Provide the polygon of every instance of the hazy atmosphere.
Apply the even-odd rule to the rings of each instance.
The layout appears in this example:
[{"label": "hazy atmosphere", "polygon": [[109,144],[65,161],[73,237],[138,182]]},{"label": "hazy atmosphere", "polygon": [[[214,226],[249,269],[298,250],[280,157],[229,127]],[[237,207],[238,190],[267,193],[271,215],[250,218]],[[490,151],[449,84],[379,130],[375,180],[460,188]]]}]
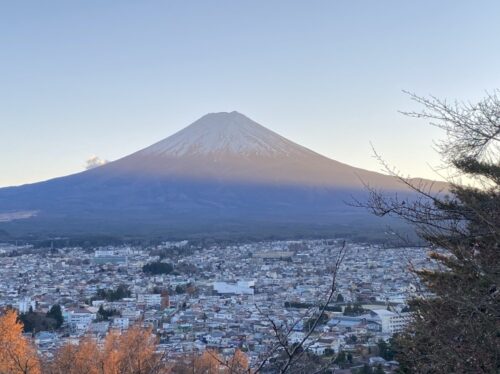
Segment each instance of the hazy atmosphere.
[{"label": "hazy atmosphere", "polygon": [[0,0],[0,374],[500,374],[500,1],[172,0]]},{"label": "hazy atmosphere", "polygon": [[496,1],[345,2],[323,1],[259,1],[245,2],[223,1],[71,1],[16,1],[1,3],[0,22],[1,68],[0,103],[0,186],[16,185],[43,180],[84,170],[87,161],[95,156],[105,160],[115,160],[173,134],[206,113],[237,110],[284,136],[326,156],[355,166],[378,171],[380,167],[373,158],[370,143],[391,163],[413,176],[440,178],[430,169],[441,164],[432,147],[432,141],[443,134],[421,122],[406,118],[397,111],[416,108],[401,90],[453,99],[475,100],[500,84],[500,46],[490,38],[500,34],[499,5]]}]

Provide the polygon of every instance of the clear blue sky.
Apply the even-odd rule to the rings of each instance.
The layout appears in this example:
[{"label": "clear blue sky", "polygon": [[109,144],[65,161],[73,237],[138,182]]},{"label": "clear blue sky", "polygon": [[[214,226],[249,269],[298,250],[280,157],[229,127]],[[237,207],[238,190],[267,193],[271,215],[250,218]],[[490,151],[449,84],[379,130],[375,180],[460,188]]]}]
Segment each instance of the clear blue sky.
[{"label": "clear blue sky", "polygon": [[400,90],[405,89],[424,95],[473,100],[500,86],[500,1],[238,1],[40,0],[29,1],[17,0],[0,2],[0,186],[26,183],[81,171],[87,158],[94,154],[106,159],[114,160],[164,138],[209,112],[237,110],[294,141],[337,160],[372,170],[380,169],[372,157],[370,142],[390,162],[411,175],[433,177],[429,164],[438,165],[438,158],[432,149],[432,141],[442,134],[424,122],[403,117],[398,111],[416,108]]}]

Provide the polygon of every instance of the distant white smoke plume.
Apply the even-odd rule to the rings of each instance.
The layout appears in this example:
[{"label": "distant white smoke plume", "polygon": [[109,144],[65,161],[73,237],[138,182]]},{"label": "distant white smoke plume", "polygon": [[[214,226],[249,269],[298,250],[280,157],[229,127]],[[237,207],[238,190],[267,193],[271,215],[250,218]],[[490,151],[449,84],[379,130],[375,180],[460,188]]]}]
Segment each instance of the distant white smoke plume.
[{"label": "distant white smoke plume", "polygon": [[91,157],[86,160],[86,167],[85,165],[86,170],[89,170],[103,165],[109,162],[108,161],[108,160],[103,159],[95,155],[92,155]]}]

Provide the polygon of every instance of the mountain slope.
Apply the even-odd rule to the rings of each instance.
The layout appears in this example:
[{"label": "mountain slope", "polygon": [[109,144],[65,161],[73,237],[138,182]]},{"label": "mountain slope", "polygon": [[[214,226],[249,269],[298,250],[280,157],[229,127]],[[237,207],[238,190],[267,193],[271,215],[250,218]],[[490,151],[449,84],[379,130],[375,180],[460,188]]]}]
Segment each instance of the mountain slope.
[{"label": "mountain slope", "polygon": [[363,183],[392,191],[402,191],[403,187],[392,177],[352,167],[327,158],[282,137],[237,112],[208,114],[179,132],[151,146],[116,161],[88,171],[35,184],[0,189],[0,214],[15,216],[15,212],[24,212],[21,216],[30,218],[0,223],[0,228],[19,235],[32,234],[110,233],[146,235],[197,235],[231,231],[236,234],[292,232],[308,234],[334,227],[371,222],[372,218],[366,213],[344,204],[354,196],[364,198]]},{"label": "mountain slope", "polygon": [[223,113],[208,114],[177,133],[151,146],[115,162],[98,169],[102,174],[125,175],[138,175],[147,176],[257,184],[313,186],[352,188],[361,188],[364,180],[381,188],[401,189],[400,183],[391,177],[357,168],[329,159],[295,143],[271,131],[237,112]]}]

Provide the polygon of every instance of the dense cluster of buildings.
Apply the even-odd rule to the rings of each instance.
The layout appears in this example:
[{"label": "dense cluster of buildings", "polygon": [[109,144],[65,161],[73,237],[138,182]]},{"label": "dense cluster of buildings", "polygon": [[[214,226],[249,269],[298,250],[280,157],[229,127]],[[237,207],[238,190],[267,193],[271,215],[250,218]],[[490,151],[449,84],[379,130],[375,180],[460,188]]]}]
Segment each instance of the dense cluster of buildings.
[{"label": "dense cluster of buildings", "polygon": [[[229,355],[238,348],[246,353],[252,363],[259,362],[275,342],[272,322],[290,330],[290,343],[301,341],[307,332],[308,313],[314,313],[328,295],[332,282],[333,267],[342,245],[337,240],[308,240],[247,243],[235,245],[216,245],[193,247],[189,242],[175,242],[156,247],[116,247],[88,249],[72,248],[45,250],[0,246],[0,308],[11,306],[23,313],[45,313],[54,305],[61,305],[65,324],[53,331],[34,331],[34,337],[40,351],[48,356],[66,342],[75,342],[88,333],[102,339],[112,329],[125,330],[135,323],[151,327],[160,339],[159,347],[173,357],[212,348]],[[381,339],[387,339],[404,328],[412,316],[406,309],[405,300],[418,292],[418,285],[408,269],[409,265],[419,268],[432,266],[424,250],[411,248],[385,249],[373,245],[347,244],[345,257],[338,270],[335,295],[325,312],[325,317],[310,338],[309,350],[318,355],[341,350],[362,354]],[[152,274],[143,272],[143,266],[153,262],[167,262],[173,265],[173,270],[167,274]]]}]

